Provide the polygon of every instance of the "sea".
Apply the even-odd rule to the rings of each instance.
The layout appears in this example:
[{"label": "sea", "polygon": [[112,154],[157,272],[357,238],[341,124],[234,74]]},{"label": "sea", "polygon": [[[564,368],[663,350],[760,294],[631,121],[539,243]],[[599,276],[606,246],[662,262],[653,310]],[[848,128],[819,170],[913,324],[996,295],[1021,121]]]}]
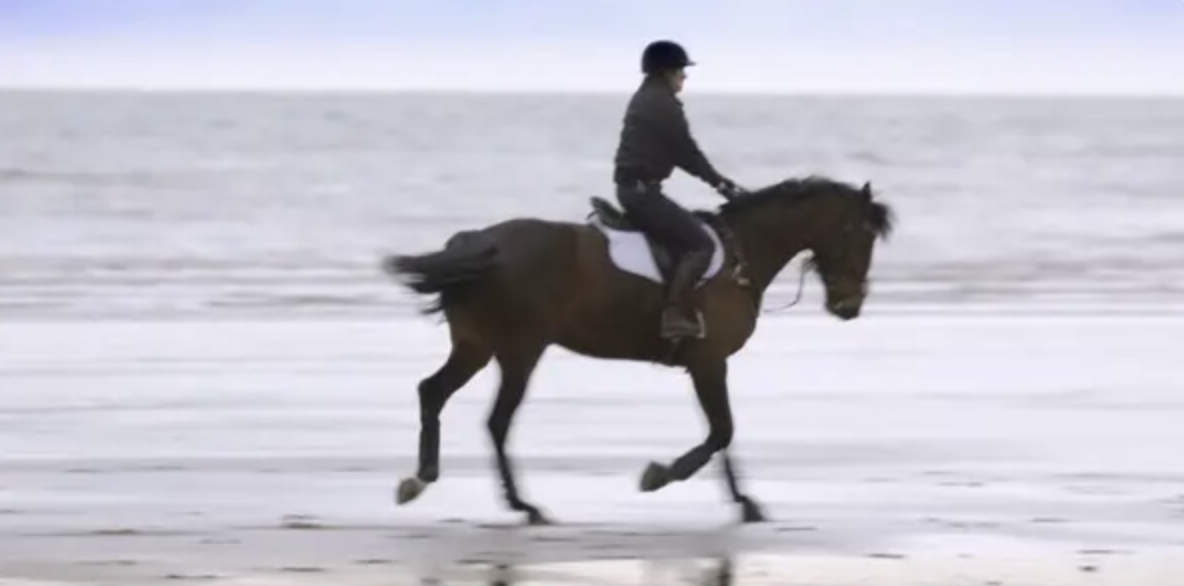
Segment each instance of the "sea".
[{"label": "sea", "polygon": [[[611,163],[626,95],[365,93],[353,94],[0,92],[0,314],[8,318],[89,316],[364,315],[406,311],[415,301],[400,293],[376,269],[382,254],[424,251],[440,245],[451,232],[523,215],[581,222],[589,210],[588,197],[611,194]],[[876,253],[869,311],[1150,312],[1178,310],[1184,276],[1184,99],[695,95],[684,98],[694,134],[719,169],[743,185],[756,188],[791,177],[819,174],[854,183],[871,182],[878,195],[896,207],[899,229]],[[667,190],[688,207],[709,208],[720,200],[707,186],[677,171]],[[791,267],[769,292],[770,306],[792,300],[799,284]],[[820,298],[820,285],[810,279],[805,294]]]}]

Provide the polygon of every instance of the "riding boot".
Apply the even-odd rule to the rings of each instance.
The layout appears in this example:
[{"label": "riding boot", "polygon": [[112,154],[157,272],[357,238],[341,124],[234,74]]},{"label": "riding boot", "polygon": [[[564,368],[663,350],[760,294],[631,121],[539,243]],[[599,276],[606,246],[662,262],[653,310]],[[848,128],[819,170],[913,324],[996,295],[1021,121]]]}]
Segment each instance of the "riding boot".
[{"label": "riding boot", "polygon": [[[693,338],[703,338],[706,334],[705,327],[699,320],[697,311],[691,306],[690,296],[710,261],[710,257],[693,252],[684,255],[675,270],[669,284],[667,302],[661,317],[661,337],[668,339]],[[689,318],[681,308],[688,308],[691,314]]]}]

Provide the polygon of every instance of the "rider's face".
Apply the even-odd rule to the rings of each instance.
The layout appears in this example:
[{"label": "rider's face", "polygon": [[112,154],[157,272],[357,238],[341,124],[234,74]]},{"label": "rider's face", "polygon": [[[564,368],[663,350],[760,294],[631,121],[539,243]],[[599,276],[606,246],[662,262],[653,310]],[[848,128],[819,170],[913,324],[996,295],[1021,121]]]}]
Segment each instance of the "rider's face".
[{"label": "rider's face", "polygon": [[675,93],[682,91],[684,83],[687,77],[684,69],[678,69],[673,71],[669,74],[670,82]]}]

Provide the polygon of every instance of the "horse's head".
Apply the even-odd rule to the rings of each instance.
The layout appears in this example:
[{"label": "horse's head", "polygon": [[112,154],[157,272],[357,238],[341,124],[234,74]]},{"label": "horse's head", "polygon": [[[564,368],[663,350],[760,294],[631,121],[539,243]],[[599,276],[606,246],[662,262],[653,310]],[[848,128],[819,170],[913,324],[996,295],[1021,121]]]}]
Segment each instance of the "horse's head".
[{"label": "horse's head", "polygon": [[[757,227],[766,241],[755,246],[784,257],[774,269],[779,271],[799,250],[808,249],[814,254],[809,263],[817,270],[825,287],[827,311],[844,321],[858,317],[868,291],[867,282],[876,240],[890,235],[893,225],[893,212],[886,203],[875,201],[870,182],[860,187],[820,177],[810,177],[803,179],[787,180],[724,204],[720,213]],[[752,258],[763,250],[752,250],[754,243],[750,241],[746,252]]]}]

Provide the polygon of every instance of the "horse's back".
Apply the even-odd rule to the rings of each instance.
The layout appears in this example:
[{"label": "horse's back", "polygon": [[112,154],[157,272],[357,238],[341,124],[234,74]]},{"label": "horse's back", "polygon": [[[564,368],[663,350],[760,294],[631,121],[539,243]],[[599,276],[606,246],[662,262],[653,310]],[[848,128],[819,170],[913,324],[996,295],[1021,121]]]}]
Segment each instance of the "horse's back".
[{"label": "horse's back", "polygon": [[497,251],[496,289],[503,300],[525,307],[534,306],[538,311],[532,309],[528,314],[537,314],[570,296],[572,287],[579,278],[578,260],[582,231],[579,224],[537,218],[519,217],[492,224],[478,230],[482,237],[491,243]]},{"label": "horse's back", "polygon": [[507,286],[512,286],[520,295],[541,300],[545,297],[548,307],[563,307],[565,312],[594,313],[615,302],[643,295],[654,287],[649,282],[623,273],[612,264],[609,253],[609,241],[601,231],[587,222],[560,221],[535,218],[515,218],[486,227],[485,232],[497,245]]}]

